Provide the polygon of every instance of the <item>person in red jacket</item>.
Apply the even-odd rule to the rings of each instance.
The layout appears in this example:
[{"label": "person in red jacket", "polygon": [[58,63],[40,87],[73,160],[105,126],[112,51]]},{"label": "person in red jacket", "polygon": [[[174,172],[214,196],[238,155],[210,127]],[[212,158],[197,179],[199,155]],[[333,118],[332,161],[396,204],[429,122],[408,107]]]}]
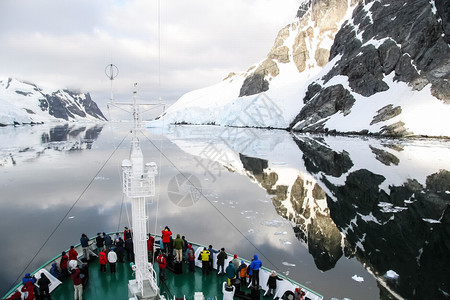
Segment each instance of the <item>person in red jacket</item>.
[{"label": "person in red jacket", "polygon": [[159,275],[160,281],[164,281],[165,279],[165,271],[167,264],[166,260],[162,253],[160,253],[157,258],[157,260],[156,260],[159,266]]},{"label": "person in red jacket", "polygon": [[27,292],[26,296],[25,296],[24,300],[33,300],[35,299],[34,288],[34,283],[31,281],[27,281],[23,287],[22,287],[21,291],[23,292]]},{"label": "person in red jacket", "polygon": [[129,239],[132,239],[132,234],[131,230],[128,227],[124,227],[124,229],[123,236],[124,236],[123,240],[125,241]]},{"label": "person in red jacket", "polygon": [[172,234],[172,233],[168,227],[167,225],[164,230],[162,232],[162,239],[164,250],[164,251],[166,254],[166,256],[169,252],[170,242],[171,242],[170,238]]},{"label": "person in red jacket", "polygon": [[68,256],[67,256],[65,251],[63,251],[61,257],[60,263],[60,267],[61,271],[62,279],[69,277],[68,266]]},{"label": "person in red jacket", "polygon": [[147,241],[148,259],[149,261],[153,262],[153,256],[154,240],[155,240],[153,236],[152,237],[150,233],[149,232]]},{"label": "person in red jacket", "polygon": [[78,254],[78,253],[74,248],[74,246],[71,246],[69,251],[68,254],[69,261],[72,260],[77,260]]},{"label": "person in red jacket", "polygon": [[80,275],[81,272],[79,268],[76,268],[72,274],[71,277],[73,282],[74,288],[74,299],[77,300],[81,300],[83,291],[82,279]]},{"label": "person in red jacket", "polygon": [[98,256],[99,256],[100,271],[105,273],[107,272],[106,267],[106,265],[108,262],[106,254],[104,251],[101,251]]},{"label": "person in red jacket", "polygon": [[189,272],[195,272],[195,253],[192,247],[192,244],[190,244],[188,245],[187,254],[189,265]]}]

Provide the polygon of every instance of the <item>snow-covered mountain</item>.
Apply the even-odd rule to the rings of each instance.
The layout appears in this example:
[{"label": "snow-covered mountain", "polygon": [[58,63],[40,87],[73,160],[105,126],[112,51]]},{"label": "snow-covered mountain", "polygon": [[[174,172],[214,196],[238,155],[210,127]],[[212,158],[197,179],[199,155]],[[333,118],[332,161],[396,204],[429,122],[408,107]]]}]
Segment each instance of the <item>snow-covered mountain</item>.
[{"label": "snow-covered mountain", "polygon": [[31,124],[45,123],[57,121],[106,121],[105,117],[88,93],[82,93],[65,90],[53,90],[40,87],[34,84],[19,81],[19,80],[9,78],[5,80],[0,80],[0,125]]},{"label": "snow-covered mountain", "polygon": [[450,114],[450,20],[447,0],[401,0],[397,1],[381,0],[306,0],[300,7],[293,22],[280,30],[272,48],[265,59],[253,65],[246,72],[230,73],[221,83],[185,94],[163,114],[161,118],[149,126],[157,126],[159,121],[165,124],[175,123],[272,128],[280,128],[306,132],[333,132],[401,136],[421,135],[428,136],[450,136],[449,118]]}]

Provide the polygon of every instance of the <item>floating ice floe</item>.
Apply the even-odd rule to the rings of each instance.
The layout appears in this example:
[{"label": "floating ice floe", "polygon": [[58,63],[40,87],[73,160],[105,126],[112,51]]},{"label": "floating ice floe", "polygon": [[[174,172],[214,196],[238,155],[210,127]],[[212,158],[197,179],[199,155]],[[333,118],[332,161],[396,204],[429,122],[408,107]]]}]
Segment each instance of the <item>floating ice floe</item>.
[{"label": "floating ice floe", "polygon": [[95,176],[95,180],[109,180],[109,178],[101,176],[97,176],[96,178]]},{"label": "floating ice floe", "polygon": [[73,216],[69,216],[71,217],[68,217],[68,219],[72,219],[76,217]]},{"label": "floating ice floe", "polygon": [[288,240],[280,239],[279,239],[280,242],[284,245],[290,245],[293,243],[289,241]]},{"label": "floating ice floe", "polygon": [[292,263],[284,262],[281,263],[286,266],[295,267],[296,265]]},{"label": "floating ice floe", "polygon": [[423,218],[422,220],[429,223],[433,224],[442,223],[438,220],[431,219],[425,218]]},{"label": "floating ice floe", "polygon": [[287,232],[285,231],[281,232],[275,232],[274,235],[287,235]]},{"label": "floating ice floe", "polygon": [[398,275],[395,271],[391,270],[388,270],[385,275],[385,277],[389,278],[390,279],[398,279],[399,277],[399,273]]},{"label": "floating ice floe", "polygon": [[356,275],[352,276],[352,279],[358,282],[363,282],[364,280],[364,278],[359,276],[355,274]]},{"label": "floating ice floe", "polygon": [[274,227],[279,227],[284,225],[290,222],[288,221],[272,220],[266,220],[261,222],[261,223],[263,226]]},{"label": "floating ice floe", "polygon": [[254,233],[254,229],[250,229],[249,228],[248,233]]}]

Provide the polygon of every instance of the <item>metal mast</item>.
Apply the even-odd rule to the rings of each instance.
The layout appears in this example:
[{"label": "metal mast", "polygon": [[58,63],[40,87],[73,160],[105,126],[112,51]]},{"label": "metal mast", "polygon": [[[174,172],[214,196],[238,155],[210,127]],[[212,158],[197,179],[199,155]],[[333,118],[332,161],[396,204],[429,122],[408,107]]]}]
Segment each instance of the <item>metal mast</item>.
[{"label": "metal mast", "polygon": [[144,158],[140,146],[140,142],[137,136],[137,131],[141,129],[139,107],[136,102],[136,90],[133,94],[133,114],[134,128],[131,130],[133,135],[131,145],[130,158],[123,160],[122,164],[123,182],[122,181],[124,195],[131,200],[132,206],[133,247],[135,258],[135,263],[132,267],[135,274],[135,280],[130,280],[128,286],[129,292],[129,296],[141,299],[159,299],[159,289],[157,285],[156,276],[153,266],[148,260],[146,223],[148,218],[146,214],[146,199],[151,198],[155,196],[155,176],[157,173],[157,167],[154,162],[144,163]]}]

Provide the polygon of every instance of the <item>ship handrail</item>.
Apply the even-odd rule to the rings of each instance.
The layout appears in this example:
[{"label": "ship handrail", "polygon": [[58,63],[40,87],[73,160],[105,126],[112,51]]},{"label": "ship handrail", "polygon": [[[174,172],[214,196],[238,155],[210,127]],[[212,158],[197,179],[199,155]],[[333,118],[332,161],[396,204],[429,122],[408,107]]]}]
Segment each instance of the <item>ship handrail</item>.
[{"label": "ship handrail", "polygon": [[[295,281],[281,274],[276,273],[278,276],[294,285],[299,287],[313,294],[321,299],[323,299],[322,295]],[[56,261],[60,258],[62,254],[59,254],[46,262],[34,271],[30,273],[32,276],[42,269],[51,266],[52,263]],[[22,282],[18,282],[2,299],[6,299],[16,291],[22,284]],[[198,248],[209,248],[206,246],[198,243],[192,242],[188,242]],[[238,255],[239,260],[242,260],[248,264],[252,262],[244,258],[240,258]],[[270,273],[273,271],[263,266],[262,265],[262,269]],[[152,236],[162,238],[161,234],[155,234],[151,233]],[[81,243],[79,243],[74,245],[74,248],[78,248],[81,247]],[[115,235],[118,231],[107,233],[107,235]],[[89,238],[89,242],[95,240],[96,236]],[[233,254],[226,252],[229,256],[233,257]],[[64,251],[68,252],[70,248]],[[152,272],[155,272],[154,268]]]},{"label": "ship handrail", "polygon": [[[297,286],[313,294],[321,299],[325,298],[320,294],[313,290],[289,278],[281,274],[276,273],[278,276],[287,281],[291,283],[292,285]],[[208,246],[207,246],[193,242],[189,242],[189,243],[198,248],[208,248]],[[245,262],[249,265],[252,262],[244,258],[238,257],[239,260],[243,260]],[[263,266],[260,268],[266,271],[270,273],[273,271],[268,268]],[[153,236],[161,238],[163,237],[159,234],[150,234]],[[232,257],[235,255],[228,252],[226,252],[228,256]]]}]

